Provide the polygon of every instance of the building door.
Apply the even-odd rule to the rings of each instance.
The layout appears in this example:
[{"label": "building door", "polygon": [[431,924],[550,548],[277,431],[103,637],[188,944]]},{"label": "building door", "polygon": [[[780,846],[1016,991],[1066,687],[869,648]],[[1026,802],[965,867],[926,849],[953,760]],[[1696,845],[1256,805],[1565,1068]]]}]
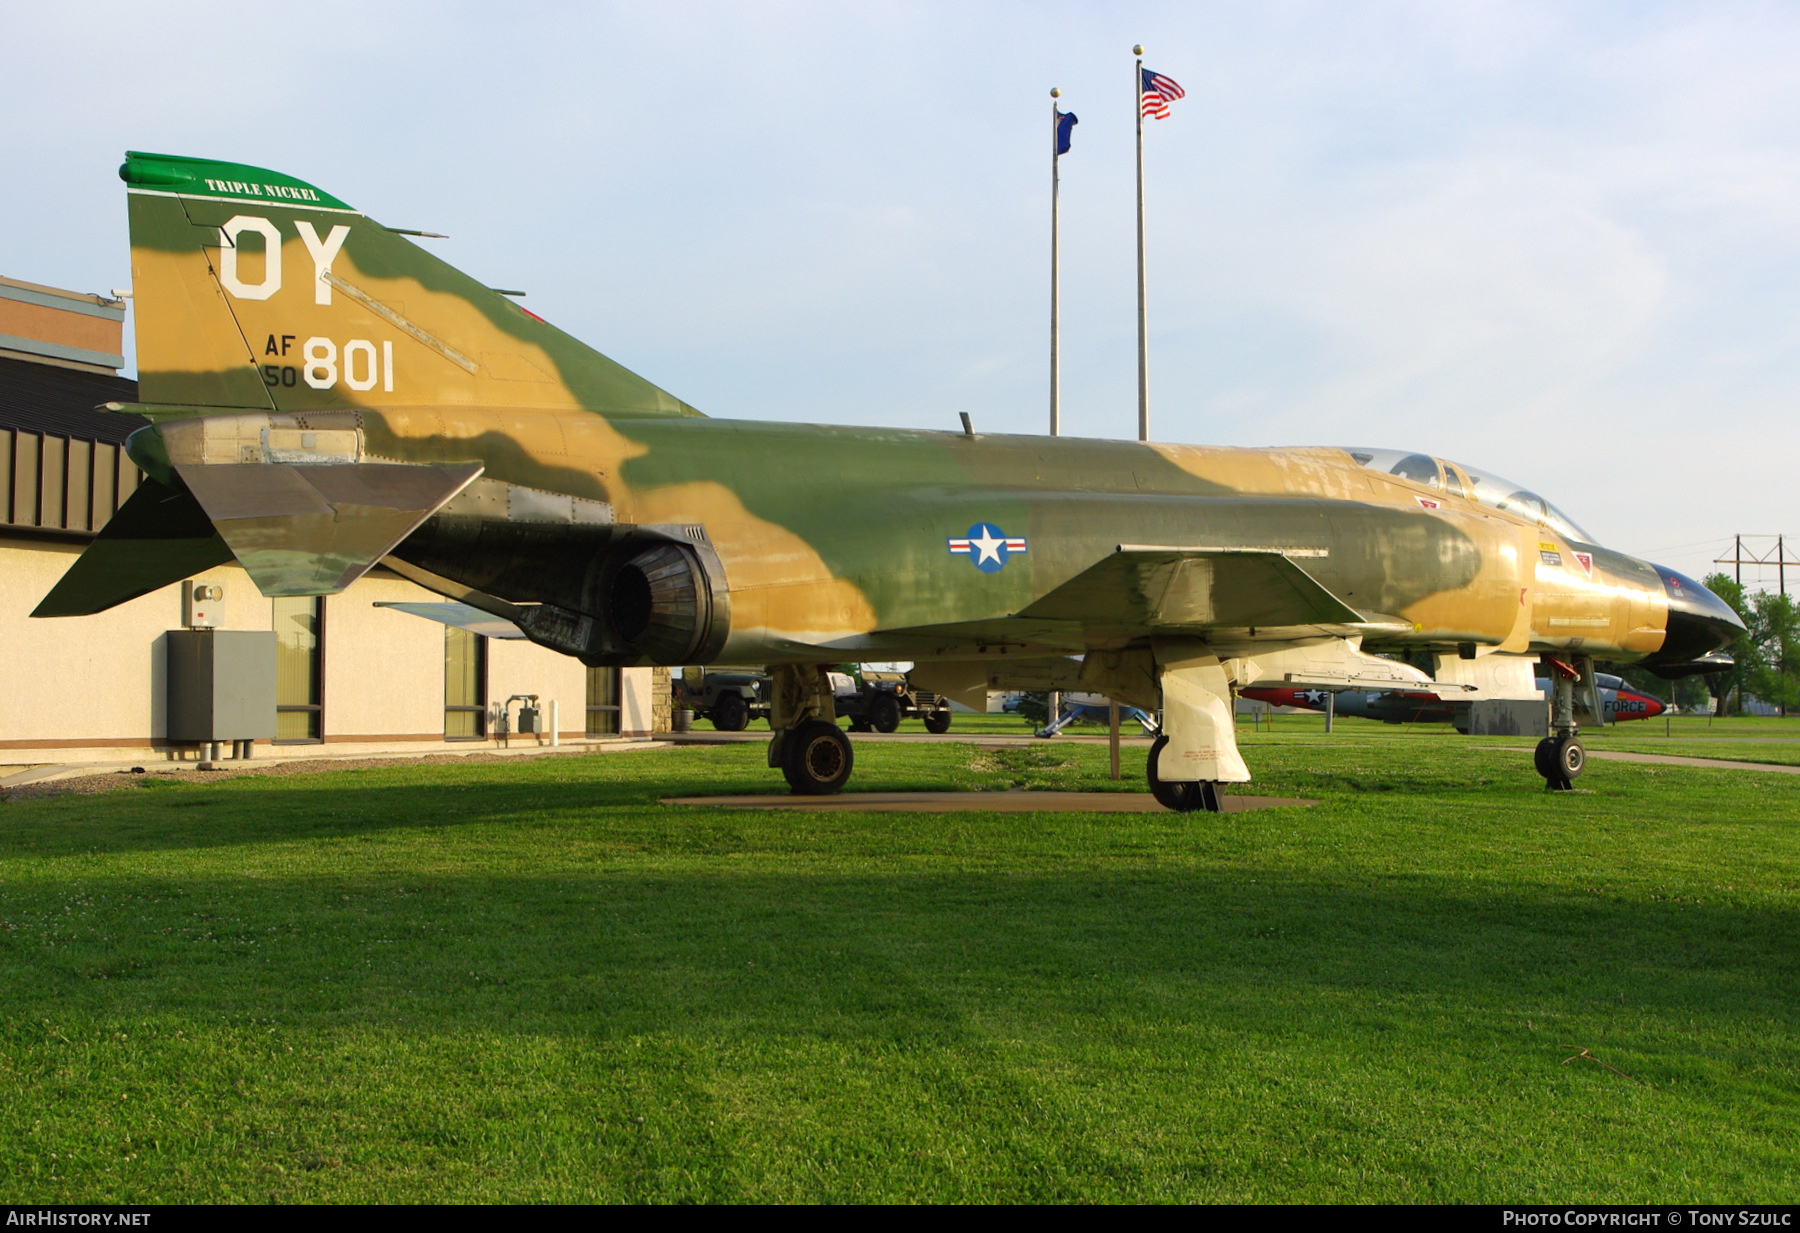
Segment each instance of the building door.
[{"label": "building door", "polygon": [[314,743],[322,741],[324,601],[321,597],[274,598],[273,619],[277,640],[276,648],[277,743]]},{"label": "building door", "polygon": [[486,638],[453,626],[445,626],[445,740],[469,740],[484,738],[486,730]]},{"label": "building door", "polygon": [[620,669],[613,667],[589,667],[586,672],[586,734],[590,736],[617,735],[620,731]]}]

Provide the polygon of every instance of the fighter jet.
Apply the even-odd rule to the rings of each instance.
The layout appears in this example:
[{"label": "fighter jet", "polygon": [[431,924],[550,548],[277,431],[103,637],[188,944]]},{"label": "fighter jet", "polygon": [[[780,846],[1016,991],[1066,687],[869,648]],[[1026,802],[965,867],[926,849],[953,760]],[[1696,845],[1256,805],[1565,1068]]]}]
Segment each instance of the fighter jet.
[{"label": "fighter jet", "polygon": [[[1260,685],[1358,689],[1462,689],[1469,698],[1535,696],[1533,662],[1553,652],[1582,679],[1558,683],[1558,728],[1539,765],[1554,786],[1581,769],[1573,691],[1594,689],[1592,657],[1650,664],[1669,674],[1708,670],[1742,627],[1732,610],[1691,578],[1603,547],[1542,498],[1489,472],[1418,453],[1327,447],[1251,449],[979,433],[713,420],[426,251],[323,189],[279,172],[203,159],[131,152],[125,160],[141,403],[120,407],[151,418],[128,447],[148,478],[36,609],[40,617],[88,615],[234,559],[266,596],[333,595],[378,564],[590,665],[766,663],[774,681],[770,760],[796,793],[836,793],[852,774],[853,747],[835,721],[828,667],[844,661],[915,660],[914,684],[980,708],[990,688],[1086,689],[1163,717],[1147,770],[1156,799],[1175,810],[1219,809],[1219,787],[1251,778],[1233,737],[1232,693]],[[1375,651],[1429,651],[1434,677]]]},{"label": "fighter jet", "polygon": [[[1252,687],[1242,690],[1242,696],[1277,706],[1289,706],[1323,712],[1330,708],[1335,714],[1380,720],[1391,724],[1452,723],[1464,733],[1469,729],[1471,703],[1459,691],[1446,691],[1447,696],[1425,689],[1386,692],[1344,691],[1283,687]],[[1631,689],[1618,675],[1597,672],[1595,679],[1603,709],[1599,717],[1604,724],[1647,719],[1662,714],[1666,706],[1660,700]],[[1536,681],[1536,689],[1548,702],[1554,697],[1554,680],[1544,676]]]}]

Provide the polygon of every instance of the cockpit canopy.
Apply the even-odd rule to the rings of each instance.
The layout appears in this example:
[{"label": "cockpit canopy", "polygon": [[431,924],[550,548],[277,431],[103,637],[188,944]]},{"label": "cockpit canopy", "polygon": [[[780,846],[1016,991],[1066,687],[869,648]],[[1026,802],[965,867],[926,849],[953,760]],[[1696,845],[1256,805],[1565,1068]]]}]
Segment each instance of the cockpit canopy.
[{"label": "cockpit canopy", "polygon": [[1536,494],[1491,472],[1469,468],[1419,453],[1385,449],[1346,447],[1346,451],[1358,464],[1383,473],[1398,476],[1453,497],[1467,498],[1544,524],[1565,538],[1585,543],[1594,543],[1593,537],[1565,513]]}]

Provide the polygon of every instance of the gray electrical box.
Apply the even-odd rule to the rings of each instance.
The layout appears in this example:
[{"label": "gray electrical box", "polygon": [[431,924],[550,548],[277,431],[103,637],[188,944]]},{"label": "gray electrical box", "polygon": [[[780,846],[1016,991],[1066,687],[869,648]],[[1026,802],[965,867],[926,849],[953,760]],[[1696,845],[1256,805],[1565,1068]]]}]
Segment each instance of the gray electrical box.
[{"label": "gray electrical box", "polygon": [[179,742],[231,741],[274,738],[276,730],[276,634],[272,631],[231,631],[211,629],[170,630],[166,635],[166,699],[167,739]]},{"label": "gray electrical box", "polygon": [[518,712],[518,733],[523,734],[537,734],[540,730],[540,709],[536,706],[528,703],[521,706]]},{"label": "gray electrical box", "polygon": [[1529,699],[1493,699],[1471,702],[1468,731],[1470,735],[1487,735],[1541,738],[1549,735],[1549,702],[1541,697]]}]

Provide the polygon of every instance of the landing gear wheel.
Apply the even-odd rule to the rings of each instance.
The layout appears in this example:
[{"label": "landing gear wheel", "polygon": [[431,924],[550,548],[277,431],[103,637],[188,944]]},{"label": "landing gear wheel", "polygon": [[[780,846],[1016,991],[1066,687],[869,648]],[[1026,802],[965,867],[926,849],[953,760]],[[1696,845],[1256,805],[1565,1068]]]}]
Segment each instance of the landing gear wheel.
[{"label": "landing gear wheel", "polygon": [[947,709],[928,713],[924,718],[924,726],[929,733],[940,735],[948,731],[951,725],[951,712]]},{"label": "landing gear wheel", "polygon": [[781,751],[782,771],[795,795],[829,795],[839,792],[850,776],[853,765],[852,746],[846,735],[836,724],[814,719],[806,722],[786,734]]},{"label": "landing gear wheel", "polygon": [[1157,772],[1159,756],[1168,743],[1168,736],[1158,736],[1151,749],[1146,772],[1151,794],[1161,805],[1178,812],[1223,812],[1217,784],[1210,781],[1185,782],[1161,780]]},{"label": "landing gear wheel", "polygon": [[1534,752],[1534,763],[1538,773],[1546,780],[1550,790],[1565,791],[1572,789],[1572,781],[1581,775],[1585,768],[1585,749],[1575,736],[1550,736],[1540,741]]},{"label": "landing gear wheel", "polygon": [[868,722],[877,733],[891,733],[897,730],[900,722],[900,712],[898,703],[892,695],[878,694],[870,702],[868,708]]},{"label": "landing gear wheel", "polygon": [[749,721],[749,708],[739,693],[724,693],[719,696],[712,709],[711,718],[716,731],[737,732],[745,729]]}]

